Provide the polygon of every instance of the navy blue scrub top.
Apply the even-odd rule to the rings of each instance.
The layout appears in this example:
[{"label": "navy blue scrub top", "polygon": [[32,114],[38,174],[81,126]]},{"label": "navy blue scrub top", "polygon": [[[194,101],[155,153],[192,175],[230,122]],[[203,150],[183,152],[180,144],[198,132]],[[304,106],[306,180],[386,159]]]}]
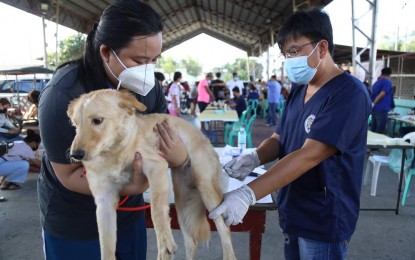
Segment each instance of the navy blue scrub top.
[{"label": "navy blue scrub top", "polygon": [[280,135],[280,159],[294,151],[300,149],[307,138],[312,139],[336,147],[338,152],[304,174],[295,181],[279,190],[277,199],[281,229],[289,234],[320,241],[335,242],[350,238],[356,226],[360,204],[360,193],[367,138],[367,120],[371,110],[371,102],[367,90],[359,80],[347,73],[343,73],[332,79],[319,90],[304,104],[304,100],[307,88],[305,85],[297,86],[292,89],[287,101],[284,113],[276,128],[276,133]]}]

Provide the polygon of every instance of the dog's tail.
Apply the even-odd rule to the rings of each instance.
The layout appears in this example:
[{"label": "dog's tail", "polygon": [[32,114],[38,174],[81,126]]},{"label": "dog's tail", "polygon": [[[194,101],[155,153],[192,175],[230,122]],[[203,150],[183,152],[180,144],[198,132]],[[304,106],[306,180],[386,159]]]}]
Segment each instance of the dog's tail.
[{"label": "dog's tail", "polygon": [[210,238],[210,226],[207,218],[205,205],[198,190],[194,185],[192,179],[192,175],[188,169],[183,172],[172,168],[172,175],[176,209],[182,232],[187,240],[192,240],[188,242],[196,245],[204,241],[208,241]]},{"label": "dog's tail", "polygon": [[187,227],[185,228],[196,244],[206,241],[210,240],[210,228],[209,223],[207,219],[206,213],[206,209],[200,196],[197,192],[191,194],[192,198],[187,197],[188,200],[186,201],[181,213],[182,214],[182,218],[183,224]]}]

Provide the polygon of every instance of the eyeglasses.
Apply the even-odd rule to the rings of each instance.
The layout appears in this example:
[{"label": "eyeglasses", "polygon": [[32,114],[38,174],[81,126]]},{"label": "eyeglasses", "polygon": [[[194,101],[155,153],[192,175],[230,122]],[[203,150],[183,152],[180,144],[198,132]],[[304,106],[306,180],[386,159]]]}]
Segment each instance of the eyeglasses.
[{"label": "eyeglasses", "polygon": [[302,47],[312,44],[314,44],[318,42],[319,41],[313,41],[302,45],[289,48],[283,51],[280,56],[282,57],[280,58],[291,58],[295,57],[298,53],[299,52],[301,51]]}]

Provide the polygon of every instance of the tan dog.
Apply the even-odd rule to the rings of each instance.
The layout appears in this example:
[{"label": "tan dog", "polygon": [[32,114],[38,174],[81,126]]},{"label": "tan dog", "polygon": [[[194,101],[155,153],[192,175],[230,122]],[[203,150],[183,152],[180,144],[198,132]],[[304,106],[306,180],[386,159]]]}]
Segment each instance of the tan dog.
[{"label": "tan dog", "polygon": [[[209,212],[219,205],[223,198],[219,183],[221,168],[217,154],[212,147],[208,139],[194,126],[182,119],[164,114],[154,114],[146,115],[136,114],[136,110],[145,111],[146,107],[140,103],[129,93],[106,89],[85,94],[70,103],[67,113],[76,129],[76,135],[73,141],[70,152],[73,159],[81,161],[86,169],[88,182],[97,206],[97,218],[102,260],[115,259],[116,237],[116,210],[119,199],[119,192],[124,185],[130,182],[133,169],[134,156],[137,151],[141,154],[143,170],[152,188],[150,201],[151,205],[151,213],[157,239],[158,253],[158,259],[172,259],[176,248],[170,225],[168,194],[169,196],[168,164],[160,155],[156,148],[160,137],[153,129],[157,122],[167,121],[170,127],[176,131],[185,143],[191,162],[191,167],[172,169],[173,188],[175,197],[175,206],[177,210],[179,222],[184,238],[187,259],[193,259],[198,243],[209,240],[210,228],[206,215],[206,208]],[[230,231],[221,217],[214,221],[221,239],[224,259],[236,259],[232,245]]]}]

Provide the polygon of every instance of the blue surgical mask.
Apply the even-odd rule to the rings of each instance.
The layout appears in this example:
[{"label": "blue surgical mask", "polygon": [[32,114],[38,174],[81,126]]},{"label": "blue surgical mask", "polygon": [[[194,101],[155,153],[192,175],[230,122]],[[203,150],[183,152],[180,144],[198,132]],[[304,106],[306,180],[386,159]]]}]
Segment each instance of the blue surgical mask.
[{"label": "blue surgical mask", "polygon": [[239,79],[239,77],[234,77],[234,81],[238,81]]},{"label": "blue surgical mask", "polygon": [[308,57],[314,52],[318,45],[318,43],[311,53],[307,56],[301,56],[292,58],[288,58],[286,59],[284,64],[284,68],[289,79],[293,82],[299,84],[308,84],[313,78],[314,77],[321,62],[321,58],[319,64],[314,68],[309,67],[308,62]]}]

